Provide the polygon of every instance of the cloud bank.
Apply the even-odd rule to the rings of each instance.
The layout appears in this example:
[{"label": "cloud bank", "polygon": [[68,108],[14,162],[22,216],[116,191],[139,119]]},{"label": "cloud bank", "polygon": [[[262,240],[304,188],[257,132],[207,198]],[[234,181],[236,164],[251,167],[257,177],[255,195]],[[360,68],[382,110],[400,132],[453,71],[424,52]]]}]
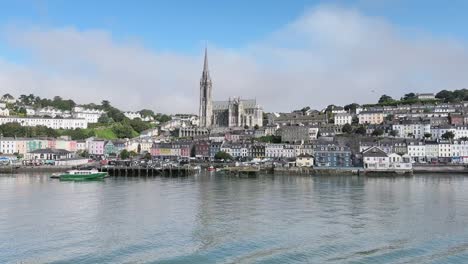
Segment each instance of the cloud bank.
[{"label": "cloud bank", "polygon": [[[438,38],[413,29],[400,28],[381,18],[364,15],[357,10],[326,6],[319,6],[308,11],[294,21],[259,41],[250,43],[241,49],[235,50],[210,45],[209,52],[210,69],[214,84],[214,99],[222,100],[232,96],[255,98],[268,111],[287,111],[307,106],[320,109],[329,104],[343,104],[352,102],[367,103],[375,102],[381,94],[389,94],[397,97],[408,92],[434,91],[468,87],[468,53],[465,42]],[[28,63],[19,64],[0,58],[0,85],[2,92],[8,92],[16,95],[33,93],[45,97],[57,95],[67,98],[72,98],[81,103],[96,102],[106,99],[122,109],[135,110],[147,108],[166,113],[189,112],[196,113],[198,108],[199,80],[202,68],[202,54],[195,56],[151,50],[133,41],[118,41],[108,32],[101,30],[80,31],[73,27],[61,28],[9,28],[3,35],[10,45],[22,50],[31,57]]]}]

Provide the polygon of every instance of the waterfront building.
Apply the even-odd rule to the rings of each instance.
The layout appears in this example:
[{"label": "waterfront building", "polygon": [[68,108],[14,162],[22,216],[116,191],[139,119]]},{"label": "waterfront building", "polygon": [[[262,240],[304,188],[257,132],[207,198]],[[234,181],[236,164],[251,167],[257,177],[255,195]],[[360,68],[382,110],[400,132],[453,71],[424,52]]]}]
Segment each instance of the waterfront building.
[{"label": "waterfront building", "polygon": [[30,152],[26,154],[26,159],[33,160],[38,160],[45,161],[56,160],[69,159],[74,157],[74,155],[72,152],[62,149],[52,149],[48,148],[46,149],[38,149]]},{"label": "waterfront building", "polygon": [[388,155],[384,151],[377,147],[372,147],[362,152],[363,162],[363,164],[365,169],[374,170],[388,170],[390,162],[390,159]]},{"label": "waterfront building", "polygon": [[325,145],[315,145],[314,147],[315,165],[321,167],[352,167],[352,153],[350,148],[346,146],[341,146],[333,144],[329,144]]},{"label": "waterfront building", "polygon": [[86,141],[82,140],[78,140],[76,143],[76,150],[79,151],[85,151],[86,149]]},{"label": "waterfront building", "polygon": [[100,156],[104,155],[104,146],[105,142],[104,140],[94,139],[88,142],[88,153],[91,155]]},{"label": "waterfront building", "polygon": [[412,160],[416,162],[420,162],[425,161],[426,154],[425,152],[426,148],[424,142],[419,141],[415,141],[413,142],[409,142],[407,146],[408,154],[411,158]]},{"label": "waterfront building", "polygon": [[312,155],[306,154],[301,154],[296,157],[296,166],[299,167],[312,167],[314,163],[314,160]]},{"label": "waterfront building", "polygon": [[27,145],[28,140],[30,140],[31,139],[21,138],[17,138],[15,139],[16,147],[16,153],[24,155],[28,152]]},{"label": "waterfront building", "polygon": [[116,156],[118,154],[115,146],[111,140],[109,140],[104,143],[104,155],[108,157],[111,156]]},{"label": "waterfront building", "polygon": [[265,145],[263,144],[258,143],[250,146],[249,153],[249,157],[254,158],[261,159],[265,158]]},{"label": "waterfront building", "polygon": [[224,141],[211,141],[210,146],[210,154],[209,154],[211,159],[213,159],[216,154],[217,153],[222,150],[221,149],[222,143]]},{"label": "waterfront building", "polygon": [[41,117],[43,118],[33,117],[18,117],[10,116],[8,117],[0,117],[0,124],[13,123],[18,123],[22,126],[45,126],[49,128],[58,129],[66,129],[87,128],[88,123],[85,119],[63,118],[49,118]]},{"label": "waterfront building", "polygon": [[112,142],[115,148],[116,153],[118,154],[123,150],[126,148],[126,144],[127,142],[126,140],[116,139],[117,140],[113,140]]},{"label": "waterfront building", "polygon": [[195,152],[195,157],[201,159],[209,159],[210,155],[210,142],[202,140],[203,141],[199,141],[195,142],[194,146]]},{"label": "waterfront building", "polygon": [[16,139],[14,138],[5,137],[1,137],[0,140],[0,153],[5,154],[12,154],[17,153],[17,148]]},{"label": "waterfront building", "polygon": [[280,158],[282,157],[284,145],[282,144],[266,144],[265,149],[265,156],[268,158]]}]

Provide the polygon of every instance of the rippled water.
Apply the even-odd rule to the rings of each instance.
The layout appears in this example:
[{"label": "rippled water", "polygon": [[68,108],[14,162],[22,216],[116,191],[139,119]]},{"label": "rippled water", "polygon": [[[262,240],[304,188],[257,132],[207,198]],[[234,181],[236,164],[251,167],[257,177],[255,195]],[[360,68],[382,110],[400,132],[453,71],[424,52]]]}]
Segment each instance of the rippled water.
[{"label": "rippled water", "polygon": [[264,263],[468,263],[468,178],[461,176],[428,176],[400,178],[262,176],[257,178],[244,179],[205,175],[185,178],[109,178],[102,182],[63,182],[48,179],[45,175],[18,175],[16,176],[0,176],[0,263]]}]

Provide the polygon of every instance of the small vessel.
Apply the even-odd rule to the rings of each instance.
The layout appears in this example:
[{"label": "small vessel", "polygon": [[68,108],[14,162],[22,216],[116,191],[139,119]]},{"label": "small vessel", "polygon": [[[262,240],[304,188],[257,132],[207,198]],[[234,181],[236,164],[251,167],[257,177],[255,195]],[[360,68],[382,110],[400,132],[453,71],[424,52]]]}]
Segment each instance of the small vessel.
[{"label": "small vessel", "polygon": [[64,173],[57,175],[53,175],[52,177],[58,178],[61,180],[81,181],[86,180],[97,180],[102,179],[108,176],[109,175],[105,172],[99,172],[99,171],[95,169],[92,169],[88,170],[70,170],[65,173]]},{"label": "small vessel", "polygon": [[207,170],[211,172],[212,171],[216,171],[216,169],[212,166],[210,166],[210,168],[209,166]]}]

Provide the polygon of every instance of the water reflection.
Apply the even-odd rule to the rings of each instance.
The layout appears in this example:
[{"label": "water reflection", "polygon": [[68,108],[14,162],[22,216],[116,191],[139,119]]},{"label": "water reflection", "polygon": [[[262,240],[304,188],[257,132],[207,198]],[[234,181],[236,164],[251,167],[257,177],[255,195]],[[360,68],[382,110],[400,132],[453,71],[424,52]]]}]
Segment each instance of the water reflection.
[{"label": "water reflection", "polygon": [[238,263],[242,262],[286,263],[321,262],[336,263],[422,263],[427,262],[450,263],[466,263],[468,259],[466,250],[468,214],[468,183],[465,177],[441,175],[428,176],[371,178],[351,176],[334,177],[264,176],[253,178],[240,178],[206,174],[187,178],[110,178],[102,182],[63,182],[51,180],[45,175],[0,176],[0,262],[40,262],[108,263],[143,262],[170,263]]}]

